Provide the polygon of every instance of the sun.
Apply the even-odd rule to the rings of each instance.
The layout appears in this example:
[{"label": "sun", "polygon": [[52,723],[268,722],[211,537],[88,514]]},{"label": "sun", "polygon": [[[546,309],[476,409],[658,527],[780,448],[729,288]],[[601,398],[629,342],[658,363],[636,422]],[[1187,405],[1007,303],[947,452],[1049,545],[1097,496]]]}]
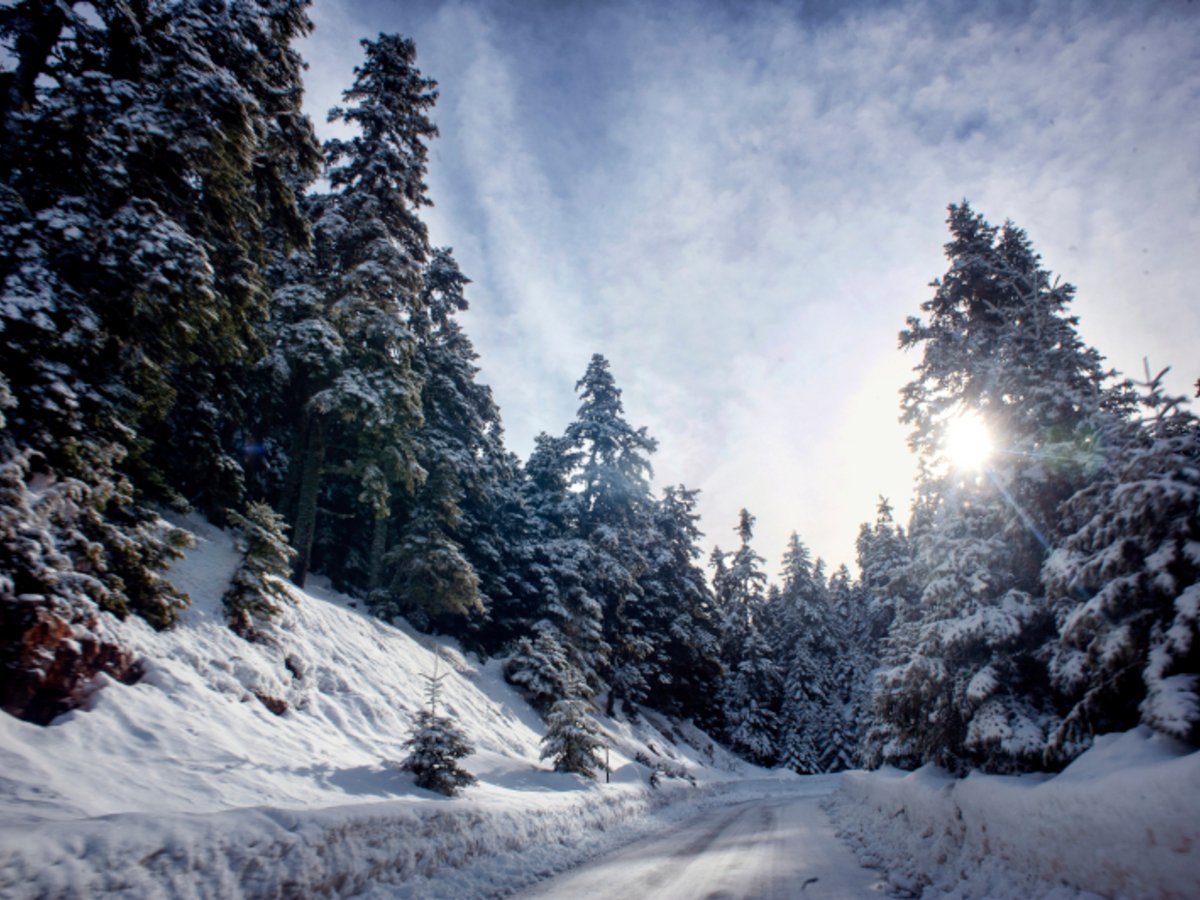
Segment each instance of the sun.
[{"label": "sun", "polygon": [[983,468],[993,451],[993,446],[987,426],[977,414],[965,413],[949,421],[947,425],[945,446],[947,458],[959,470],[977,470]]}]

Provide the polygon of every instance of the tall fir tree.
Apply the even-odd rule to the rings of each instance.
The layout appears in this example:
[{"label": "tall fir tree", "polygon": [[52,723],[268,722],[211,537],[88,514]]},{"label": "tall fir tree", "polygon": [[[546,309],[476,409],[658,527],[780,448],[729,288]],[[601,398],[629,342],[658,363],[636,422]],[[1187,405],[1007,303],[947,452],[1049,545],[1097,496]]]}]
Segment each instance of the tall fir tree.
[{"label": "tall fir tree", "polygon": [[[416,343],[413,366],[421,385],[423,423],[414,437],[416,460],[429,475],[417,493],[396,512],[406,541],[419,538],[418,544],[398,547],[392,558],[400,568],[420,565],[424,546],[434,546],[456,570],[442,577],[448,583],[456,581],[459,587],[429,597],[433,608],[420,610],[450,630],[469,613],[484,614],[491,600],[480,588],[479,570],[489,574],[487,587],[494,593],[508,591],[494,508],[504,481],[511,480],[510,460],[503,448],[500,416],[489,388],[477,382],[476,351],[455,316],[469,307],[463,290],[468,282],[448,248],[434,249],[424,273],[422,295],[412,320]],[[393,598],[405,597],[404,589],[393,591]]]},{"label": "tall fir tree", "polygon": [[[928,319],[911,318],[900,345],[923,350],[916,379],[903,390],[904,420],[913,427],[911,443],[921,462],[917,508],[927,526],[914,534],[926,578],[919,631],[905,661],[886,672],[876,709],[893,731],[896,753],[961,771],[974,766],[997,772],[1039,767],[1053,716],[1043,658],[1054,628],[1040,583],[1042,561],[1058,538],[1058,505],[1093,478],[1104,463],[1097,446],[1106,424],[1125,410],[1125,392],[1109,387],[1099,354],[1082,343],[1067,310],[1074,288],[1050,278],[1023,232],[1010,223],[997,230],[965,204],[950,207],[949,269],[922,308]],[[964,469],[946,454],[953,421],[964,416],[979,416],[999,446],[981,473]]]},{"label": "tall fir tree", "polygon": [[768,765],[776,761],[778,746],[777,716],[781,689],[781,675],[774,650],[762,629],[766,604],[766,576],[762,569],[763,560],[752,548],[754,517],[744,509],[740,511],[737,532],[741,544],[726,563],[726,555],[714,549],[714,592],[722,628],[724,675],[719,691],[726,740],[734,750],[756,763]]},{"label": "tall fir tree", "polygon": [[646,551],[647,569],[642,579],[643,596],[641,621],[652,649],[644,664],[650,706],[673,715],[694,718],[705,727],[719,728],[720,716],[716,695],[722,672],[716,606],[704,572],[697,561],[700,556],[697,506],[698,491],[681,486],[667,487],[654,508]]},{"label": "tall fir tree", "polygon": [[840,748],[833,745],[834,732],[842,713],[835,662],[836,655],[845,649],[839,642],[827,589],[810,557],[808,549],[793,531],[784,555],[780,587],[771,602],[775,624],[774,643],[783,674],[782,698],[778,726],[779,733],[780,763],[802,774],[812,774],[824,771],[840,756]]},{"label": "tall fir tree", "polygon": [[[429,202],[426,192],[427,141],[437,134],[427,112],[436,101],[436,85],[417,71],[412,41],[395,35],[380,35],[375,41],[362,41],[366,56],[344,96],[348,106],[331,111],[330,118],[359,128],[358,135],[325,143],[326,172],[331,192],[310,198],[307,210],[314,223],[314,251],[284,267],[275,330],[297,343],[281,343],[276,371],[286,380],[280,391],[300,405],[285,507],[290,511],[297,557],[292,579],[302,587],[311,564],[323,494],[342,521],[335,555],[341,564],[357,563],[357,574],[336,573],[343,583],[368,580],[371,572],[379,572],[388,546],[386,531],[395,491],[413,492],[426,475],[416,459],[413,436],[422,422],[421,385],[413,366],[415,343],[412,322],[422,311],[423,273],[430,251],[426,230],[417,213]],[[346,554],[347,523],[352,523],[355,554]],[[310,358],[319,363],[314,370],[302,366]]]},{"label": "tall fir tree", "polygon": [[[600,599],[591,593],[588,569],[592,552],[589,542],[579,534],[577,497],[571,489],[571,479],[578,457],[567,440],[542,433],[535,439],[535,448],[525,466],[520,495],[521,507],[527,516],[519,550],[518,595],[525,598],[520,607],[498,623],[502,628],[520,633],[545,632],[564,650],[570,672],[577,673],[580,683],[574,690],[579,697],[589,697],[602,688],[602,675],[610,655],[604,632],[604,608]],[[546,675],[557,680],[553,672]]]},{"label": "tall fir tree", "polygon": [[604,643],[608,646],[608,657],[602,664],[601,674],[608,687],[606,710],[612,716],[617,701],[634,702],[643,698],[647,689],[642,664],[651,651],[641,619],[644,594],[639,581],[648,568],[644,552],[652,511],[649,479],[652,473],[649,457],[658,447],[644,428],[635,428],[625,421],[620,389],[616,385],[606,358],[596,353],[576,386],[581,403],[575,420],[567,427],[565,438],[578,463],[573,475],[579,534],[589,545],[589,559],[586,580],[587,592],[601,604]]}]

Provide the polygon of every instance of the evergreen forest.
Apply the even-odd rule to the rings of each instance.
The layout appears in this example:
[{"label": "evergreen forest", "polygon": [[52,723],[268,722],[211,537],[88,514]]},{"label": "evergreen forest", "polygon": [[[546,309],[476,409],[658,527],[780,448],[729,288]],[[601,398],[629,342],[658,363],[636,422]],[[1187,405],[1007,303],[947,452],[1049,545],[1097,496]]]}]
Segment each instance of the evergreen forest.
[{"label": "evergreen forest", "polygon": [[[914,506],[901,514],[883,497],[857,535],[857,570],[828,567],[793,533],[779,572],[767,572],[749,510],[720,528],[722,547],[711,548],[699,530],[698,485],[653,485],[656,437],[626,418],[618,375],[602,352],[580,360],[576,415],[561,434],[541,434],[527,460],[507,450],[501,416],[461,321],[471,289],[450,248],[432,246],[423,216],[438,94],[408,38],[385,34],[369,40],[333,118],[353,135],[320,143],[302,107],[304,65],[295,43],[311,30],[306,0],[18,0],[0,11],[0,35],[7,50],[0,85],[0,708],[41,725],[80,705],[98,675],[134,683],[144,664],[113,635],[114,616],[170,629],[190,601],[163,576],[190,538],[166,519],[193,510],[238,534],[244,560],[224,600],[229,626],[246,641],[265,641],[294,584],[320,573],[376,616],[454,637],[475,654],[504,657],[504,671],[551,723],[558,765],[594,771],[593,714],[637,717],[642,707],[693,721],[749,761],[807,774],[886,764],[1006,773],[1061,770],[1102,734],[1143,726],[1200,746],[1200,421],[1152,370],[1125,378],[1079,337],[1071,285],[1050,273],[1020,226],[991,224],[965,200],[948,207],[945,269],[897,328],[915,371],[898,404],[919,464]],[[453,721],[437,714],[434,691],[423,739],[457,747]],[[961,444],[973,423],[997,444],[979,464],[967,464]]]}]

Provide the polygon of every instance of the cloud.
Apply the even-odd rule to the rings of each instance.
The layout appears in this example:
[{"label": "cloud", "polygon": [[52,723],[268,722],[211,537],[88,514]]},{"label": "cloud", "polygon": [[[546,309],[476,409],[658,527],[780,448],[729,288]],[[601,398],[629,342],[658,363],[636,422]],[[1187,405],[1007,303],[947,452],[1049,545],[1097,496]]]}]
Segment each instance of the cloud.
[{"label": "cloud", "polygon": [[[657,481],[702,488],[704,524],[714,541],[730,544],[738,507],[758,516],[759,551],[775,561],[793,529],[832,564],[851,559],[857,523],[873,517],[875,495],[889,494],[902,515],[912,475],[896,397],[915,360],[898,354],[895,334],[929,294],[928,281],[943,272],[944,206],[966,196],[994,222],[1010,217],[1027,229],[1049,267],[1078,285],[1082,334],[1122,369],[1137,370],[1141,357],[1184,366],[1170,386],[1183,392],[1195,378],[1200,309],[1194,298],[1200,209],[1200,15],[1181,2],[1136,6],[1042,3],[961,8],[951,3],[804,6],[789,4],[544,4],[457,2],[403,8],[391,3],[337,7],[317,0],[318,27],[404,30],[417,40],[422,68],[443,85],[431,176],[434,239],[454,245],[473,284],[467,325],[504,413],[514,449],[526,454],[537,430],[561,431],[575,410],[573,387],[593,351],[609,356],[630,417],[660,439]],[[321,61],[315,72],[349,71],[349,65]]]}]

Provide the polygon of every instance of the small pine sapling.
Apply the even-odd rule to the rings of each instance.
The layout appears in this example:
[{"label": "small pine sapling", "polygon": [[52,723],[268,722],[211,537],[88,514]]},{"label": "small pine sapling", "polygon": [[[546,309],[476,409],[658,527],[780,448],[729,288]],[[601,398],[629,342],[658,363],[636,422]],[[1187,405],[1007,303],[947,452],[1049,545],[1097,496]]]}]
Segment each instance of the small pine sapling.
[{"label": "small pine sapling", "polygon": [[230,523],[240,530],[237,544],[244,558],[222,600],[231,628],[249,641],[258,633],[254,623],[268,621],[282,611],[282,604],[294,602],[283,580],[288,576],[295,552],[289,545],[285,535],[287,527],[283,519],[268,504],[255,502],[248,505],[245,516],[229,510]]},{"label": "small pine sapling", "polygon": [[589,714],[586,703],[570,691],[568,696],[554,703],[547,717],[547,731],[541,742],[543,746],[541,753],[541,759],[553,758],[555,771],[581,774],[590,778],[595,777],[595,769],[605,767],[596,753],[603,746],[597,726]]},{"label": "small pine sapling", "polygon": [[449,796],[457,794],[462,788],[476,782],[475,777],[458,765],[457,761],[475,752],[463,733],[450,719],[438,715],[436,709],[441,680],[446,676],[438,674],[436,658],[433,676],[426,676],[429,707],[418,713],[413,734],[404,745],[410,752],[400,765],[401,770],[413,772],[417,786]]}]

